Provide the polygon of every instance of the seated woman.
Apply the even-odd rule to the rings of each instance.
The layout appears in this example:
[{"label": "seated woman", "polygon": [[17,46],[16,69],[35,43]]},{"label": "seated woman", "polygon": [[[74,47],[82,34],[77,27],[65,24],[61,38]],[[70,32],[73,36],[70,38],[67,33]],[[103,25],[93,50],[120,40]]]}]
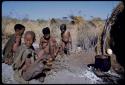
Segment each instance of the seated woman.
[{"label": "seated woman", "polygon": [[3,56],[2,63],[4,63],[10,65],[12,64],[14,59],[13,54],[14,56],[15,52],[17,49],[21,44],[21,39],[23,34],[25,30],[25,26],[24,26],[20,24],[16,24],[14,27],[14,29],[15,33],[11,35],[9,39],[5,45],[4,49],[3,50]]}]

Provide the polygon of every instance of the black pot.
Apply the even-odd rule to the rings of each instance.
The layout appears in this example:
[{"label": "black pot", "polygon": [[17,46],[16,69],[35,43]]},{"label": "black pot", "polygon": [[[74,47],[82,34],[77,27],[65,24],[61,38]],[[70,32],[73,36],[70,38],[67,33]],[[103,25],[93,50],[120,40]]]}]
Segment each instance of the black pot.
[{"label": "black pot", "polygon": [[98,55],[96,56],[95,57],[95,67],[96,69],[100,69],[101,71],[106,72],[110,69],[111,65],[110,56],[106,55]]}]

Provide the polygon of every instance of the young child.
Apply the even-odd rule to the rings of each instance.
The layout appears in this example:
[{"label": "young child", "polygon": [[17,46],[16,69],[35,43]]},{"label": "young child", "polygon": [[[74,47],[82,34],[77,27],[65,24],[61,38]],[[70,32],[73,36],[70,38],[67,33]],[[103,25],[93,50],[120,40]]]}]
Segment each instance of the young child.
[{"label": "young child", "polygon": [[50,35],[50,30],[47,26],[45,29],[44,27],[42,31],[43,33],[43,37],[41,37],[40,42],[40,44],[39,44],[41,48],[41,49],[38,53],[38,57],[41,58],[43,58],[45,61],[45,59],[49,61],[47,62],[50,62],[54,60],[57,55],[57,54],[59,50],[57,46],[57,42],[56,42],[55,38]]},{"label": "young child", "polygon": [[21,45],[17,50],[14,56],[15,58],[13,65],[13,68],[15,72],[15,79],[21,83],[26,83],[28,82],[24,80],[22,76],[23,76],[23,73],[27,70],[28,66],[29,68],[31,64],[34,63],[34,62],[36,58],[35,59],[35,54],[34,49],[32,45],[35,40],[35,33],[31,31],[27,31],[24,36],[24,42],[26,43],[22,44]]},{"label": "young child", "polygon": [[15,80],[16,80],[20,83],[27,83],[25,84],[29,83],[30,80],[36,77],[42,73],[44,68],[44,65],[42,61],[41,63],[41,58],[38,58],[36,53],[35,52],[34,48],[33,47],[33,43],[35,40],[35,33],[32,31],[27,31],[24,36],[24,42],[26,43],[22,44],[21,45],[18,49],[15,54],[16,58],[13,64],[13,68],[15,72],[14,76]]},{"label": "young child", "polygon": [[25,27],[24,26],[20,24],[17,24],[14,26],[15,34],[12,34],[10,37],[10,38],[6,44],[3,50],[3,57],[2,62],[10,65],[13,63],[13,56],[16,50],[21,44],[21,38],[25,30]]},{"label": "young child", "polygon": [[62,45],[61,43],[62,50],[63,50],[65,54],[69,54],[69,51],[68,50],[70,46],[72,50],[72,39],[69,31],[67,30],[66,25],[67,24],[62,24],[60,27],[61,32],[61,36],[62,40],[61,38]]}]

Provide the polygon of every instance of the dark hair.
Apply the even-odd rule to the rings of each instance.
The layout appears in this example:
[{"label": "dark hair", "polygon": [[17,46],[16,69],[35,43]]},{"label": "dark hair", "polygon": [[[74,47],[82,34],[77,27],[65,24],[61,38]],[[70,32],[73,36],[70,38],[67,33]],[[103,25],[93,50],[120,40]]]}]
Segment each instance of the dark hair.
[{"label": "dark hair", "polygon": [[66,24],[61,24],[60,26],[60,30],[66,30]]},{"label": "dark hair", "polygon": [[50,34],[50,31],[49,27],[45,27],[47,28],[43,28],[42,32],[44,33],[42,34]]},{"label": "dark hair", "polygon": [[20,30],[24,29],[25,31],[25,26],[24,26],[20,24],[16,24],[14,27],[15,32],[18,28]]},{"label": "dark hair", "polygon": [[26,31],[25,35],[23,36],[26,37],[29,33],[33,38],[33,43],[36,39],[34,38],[36,37],[34,32],[32,31]]}]

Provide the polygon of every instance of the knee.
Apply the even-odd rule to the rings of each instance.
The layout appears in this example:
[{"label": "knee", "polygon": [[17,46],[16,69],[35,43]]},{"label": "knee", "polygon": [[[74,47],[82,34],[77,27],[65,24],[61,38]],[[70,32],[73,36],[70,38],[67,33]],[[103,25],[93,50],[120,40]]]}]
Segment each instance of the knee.
[{"label": "knee", "polygon": [[22,76],[25,81],[29,81],[31,78],[30,74],[26,72],[22,74]]}]

